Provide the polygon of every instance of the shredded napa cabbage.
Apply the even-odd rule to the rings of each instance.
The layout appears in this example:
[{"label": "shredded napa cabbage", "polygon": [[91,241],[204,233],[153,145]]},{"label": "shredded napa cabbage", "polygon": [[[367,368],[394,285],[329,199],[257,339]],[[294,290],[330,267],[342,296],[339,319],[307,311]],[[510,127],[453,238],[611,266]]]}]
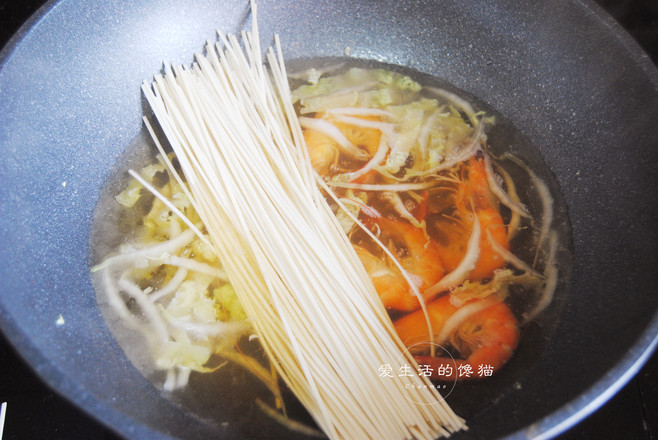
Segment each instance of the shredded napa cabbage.
[{"label": "shredded napa cabbage", "polygon": [[246,320],[247,316],[238,298],[232,285],[227,283],[220,287],[213,290],[214,305],[216,319],[223,321],[237,321]]},{"label": "shredded napa cabbage", "polygon": [[[381,131],[386,137],[387,154],[381,163],[373,164],[372,168],[376,169],[381,175],[394,180],[402,173],[408,177],[422,176],[454,157],[470,146],[475,131],[472,120],[457,109],[449,102],[423,96],[420,84],[406,75],[382,69],[370,69],[352,68],[344,72],[322,77],[314,83],[301,85],[292,91],[293,100],[300,105],[300,112],[305,115],[314,115],[332,124],[331,110],[338,108],[343,110],[356,109],[375,109],[381,112],[380,122],[394,129]],[[340,181],[345,179],[345,174],[328,178]],[[484,118],[483,114],[475,114],[473,121]],[[364,119],[363,128],[372,124]],[[359,125],[358,115],[352,123]]]},{"label": "shredded napa cabbage", "polygon": [[141,196],[142,191],[143,187],[137,180],[131,179],[126,189],[125,189],[119,194],[115,198],[117,202],[121,205],[126,208],[130,208],[134,206]]},{"label": "shredded napa cabbage", "polygon": [[[222,276],[221,265],[215,252],[206,242],[192,235],[183,245],[155,253],[148,252],[149,248],[175,243],[185,233],[189,233],[188,226],[161,201],[151,196],[136,179],[131,178],[126,187],[115,199],[128,212],[135,210],[138,203],[148,211],[137,219],[131,240],[118,248],[119,254],[111,256],[94,268],[94,271],[110,271],[113,280],[125,279],[140,289],[145,301],[153,301],[154,307],[150,313],[142,312],[150,318],[138,328],[145,334],[155,368],[171,372],[189,370],[204,372],[213,371],[216,367],[208,366],[213,354],[230,349],[240,337],[252,331],[249,321],[230,283]],[[169,176],[163,160],[140,168],[139,176],[153,186],[192,222],[200,223],[199,217],[177,181]],[[167,329],[167,341],[156,338],[153,331],[155,327]],[[186,380],[178,380],[173,388],[185,385]]]},{"label": "shredded napa cabbage", "polygon": [[476,281],[466,280],[459,286],[451,290],[450,295],[450,301],[455,307],[460,307],[469,301],[484,298],[495,295],[502,299],[508,295],[509,287],[513,285],[517,285],[529,288],[536,288],[542,284],[543,280],[531,273],[515,274],[511,269],[502,269],[494,271],[494,275],[492,279],[488,281]]},{"label": "shredded napa cabbage", "polygon": [[334,108],[351,107],[369,107],[380,108],[398,102],[411,92],[419,92],[422,86],[408,76],[399,73],[381,69],[370,69],[352,68],[343,74],[321,78],[314,84],[303,85],[292,92],[293,102],[301,102],[301,114],[321,112]]}]

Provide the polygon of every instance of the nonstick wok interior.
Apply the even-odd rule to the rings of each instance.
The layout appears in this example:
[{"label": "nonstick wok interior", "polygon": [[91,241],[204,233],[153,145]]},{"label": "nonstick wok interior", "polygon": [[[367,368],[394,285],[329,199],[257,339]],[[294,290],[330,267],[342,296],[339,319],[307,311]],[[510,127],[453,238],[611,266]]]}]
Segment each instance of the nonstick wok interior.
[{"label": "nonstick wok interior", "polygon": [[[440,78],[494,106],[529,140],[552,171],[565,200],[573,232],[573,276],[555,336],[510,393],[469,420],[470,430],[458,438],[538,435],[567,427],[628,379],[655,344],[657,324],[655,203],[657,138],[654,126],[658,109],[656,69],[626,35],[588,3],[503,1],[476,7],[462,2],[315,2],[312,8],[295,3],[262,1],[260,5],[260,26],[264,42],[279,31],[288,58],[349,55],[404,65]],[[5,159],[0,163],[3,246],[1,253],[0,321],[6,335],[48,384],[127,437],[221,438],[241,435],[233,422],[219,430],[185,412],[157,392],[127,360],[102,321],[89,276],[91,216],[102,187],[112,173],[117,158],[139,131],[143,108],[138,85],[160,69],[162,60],[186,63],[216,29],[237,30],[249,20],[247,3],[148,1],[125,5],[102,1],[89,4],[73,0],[50,4],[28,32],[3,51],[0,75],[0,140]],[[276,435],[275,424],[264,429]],[[66,322],[57,326],[59,314]]]}]

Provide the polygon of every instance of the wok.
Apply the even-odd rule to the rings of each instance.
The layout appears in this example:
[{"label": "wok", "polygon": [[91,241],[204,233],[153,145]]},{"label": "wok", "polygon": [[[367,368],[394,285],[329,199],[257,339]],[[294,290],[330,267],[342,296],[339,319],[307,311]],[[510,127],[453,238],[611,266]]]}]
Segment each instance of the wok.
[{"label": "wok", "polygon": [[[656,285],[656,166],[658,139],[654,126],[658,110],[658,72],[636,44],[592,3],[572,1],[503,1],[477,6],[460,2],[314,2],[311,8],[296,2],[260,1],[260,27],[265,43],[278,31],[288,58],[343,55],[348,47],[351,56],[407,66],[441,78],[494,106],[520,131],[551,170],[569,212],[561,221],[572,228],[572,279],[560,287],[560,299],[549,316],[555,320],[555,333],[518,353],[525,365],[512,388],[469,417],[470,430],[455,438],[531,437],[546,438],[560,433],[597,408],[631,378],[657,344],[658,324]],[[141,129],[142,104],[138,85],[160,69],[162,60],[186,63],[216,28],[233,32],[249,21],[247,2],[209,1],[141,1],[130,4],[68,0],[46,4],[0,54],[0,180],[2,248],[0,252],[0,327],[22,356],[50,386],[123,436],[134,438],[234,438],[285,435],[261,416],[256,430],[245,420],[221,426],[222,417],[236,411],[219,397],[219,414],[211,419],[192,414],[161,395],[126,358],[100,316],[89,275],[91,218],[102,188],[116,170],[114,164]]]}]

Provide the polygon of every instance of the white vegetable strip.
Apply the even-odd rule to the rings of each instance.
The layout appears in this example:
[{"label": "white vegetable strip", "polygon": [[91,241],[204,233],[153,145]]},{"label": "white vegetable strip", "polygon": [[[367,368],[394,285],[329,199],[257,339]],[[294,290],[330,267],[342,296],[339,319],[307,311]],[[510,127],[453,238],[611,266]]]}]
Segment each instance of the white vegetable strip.
[{"label": "white vegetable strip", "polygon": [[351,116],[346,116],[339,114],[337,115],[333,115],[330,119],[334,121],[366,128],[373,128],[379,130],[384,134],[390,137],[393,135],[393,131],[395,127],[394,124],[378,121],[374,121]]},{"label": "white vegetable strip", "polygon": [[457,107],[467,115],[470,121],[474,127],[477,125],[481,125],[477,119],[474,111],[470,103],[464,99],[454,93],[448,91],[444,89],[433,87],[427,87],[426,89],[450,102]]},{"label": "white vegetable strip", "polygon": [[401,192],[427,189],[437,185],[438,182],[430,181],[415,183],[405,183],[383,184],[364,184],[336,181],[332,180],[327,182],[328,185],[332,187],[354,189],[368,191],[378,191],[382,192],[391,191]]},{"label": "white vegetable strip", "polygon": [[428,147],[429,137],[431,130],[435,123],[441,111],[436,110],[427,118],[421,127],[418,137],[418,143],[421,153],[421,157],[425,157],[427,153]]},{"label": "white vegetable strip", "polygon": [[367,152],[359,148],[349,141],[341,131],[337,127],[326,120],[316,118],[300,117],[299,120],[300,125],[305,128],[314,130],[326,135],[335,141],[342,149],[345,153],[357,159],[362,160],[367,159]]},{"label": "white vegetable strip", "polygon": [[[502,167],[498,165],[498,171],[502,176],[504,181],[507,188],[507,192],[512,200],[517,204],[522,205],[520,200],[513,180],[510,174]],[[511,211],[511,216],[510,220],[508,224],[508,242],[512,240],[518,231],[521,219],[521,216],[516,211]]]},{"label": "white vegetable strip", "polygon": [[490,297],[467,304],[461,307],[447,319],[442,328],[441,331],[437,337],[438,344],[441,344],[448,340],[449,336],[464,322],[472,316],[488,308],[501,301],[500,299]]},{"label": "white vegetable strip", "polygon": [[139,323],[135,317],[131,313],[128,309],[120,294],[119,288],[116,285],[112,271],[106,268],[102,273],[102,280],[103,290],[108,301],[108,304],[111,308],[125,324],[135,328],[139,327]]},{"label": "white vegetable strip", "polygon": [[187,276],[188,272],[186,268],[180,268],[176,272],[167,285],[149,295],[149,300],[154,303],[159,301],[164,298],[174,293]]},{"label": "white vegetable strip", "polygon": [[436,295],[462,283],[475,266],[479,258],[480,250],[479,246],[481,234],[481,226],[478,217],[474,215],[473,229],[467,245],[467,250],[463,258],[455,269],[446,275],[434,285],[426,290],[423,294],[426,300]]},{"label": "white vegetable strip", "polygon": [[487,229],[487,239],[491,246],[493,250],[501,256],[505,261],[509,263],[516,268],[528,273],[539,278],[543,278],[543,275],[538,272],[533,268],[511,252],[506,249],[500,245],[497,241],[493,239],[491,232]]},{"label": "white vegetable strip", "polygon": [[544,275],[546,279],[545,285],[540,298],[537,304],[525,317],[523,324],[524,325],[530,322],[550,304],[553,298],[558,282],[558,272],[556,264],[556,258],[558,246],[557,233],[556,231],[551,231],[549,235],[549,253],[547,257],[546,269],[544,271]]},{"label": "white vegetable strip", "polygon": [[[354,200],[347,198],[340,198],[340,202],[344,205],[350,205],[358,207],[363,211],[363,213],[373,218],[381,218],[382,216],[376,209],[368,205],[367,205],[362,202],[358,202]],[[353,214],[349,210],[349,214],[356,218],[357,216]],[[345,209],[347,208],[342,207]]]},{"label": "white vegetable strip", "polygon": [[488,155],[484,155],[484,161],[487,178],[491,192],[498,197],[499,200],[512,211],[523,217],[529,218],[531,217],[525,206],[512,200],[511,198],[500,185],[493,170],[490,159],[489,159]]},{"label": "white vegetable strip", "polygon": [[177,251],[193,241],[195,234],[193,230],[189,229],[184,231],[179,235],[167,241],[152,246],[129,252],[125,252],[108,258],[98,265],[94,266],[90,271],[94,272],[102,270],[114,265],[119,265],[119,267],[127,267],[132,265],[143,266],[147,266],[149,261],[155,261],[162,265],[161,260],[166,257],[177,252]]},{"label": "white vegetable strip", "polygon": [[3,402],[0,406],[0,440],[2,439],[3,435],[5,420],[7,408],[7,402]]},{"label": "white vegetable strip", "polygon": [[171,255],[162,261],[163,264],[175,266],[196,272],[212,276],[224,281],[228,280],[225,270],[203,263],[194,260],[189,258],[185,258],[174,255]]},{"label": "white vegetable strip", "polygon": [[177,366],[179,367],[173,367],[167,370],[167,373],[165,382],[163,385],[163,390],[170,392],[181,388],[186,386],[188,382],[191,371],[190,368]]},{"label": "white vegetable strip", "polygon": [[353,172],[341,174],[335,177],[337,181],[352,181],[364,175],[382,163],[386,157],[389,150],[388,138],[383,134],[380,138],[380,142],[377,150],[375,154],[363,167]]},{"label": "white vegetable strip", "polygon": [[155,333],[160,341],[165,342],[170,338],[164,320],[153,304],[149,300],[147,295],[134,283],[124,277],[120,277],[118,284],[119,288],[134,299],[144,314]]},{"label": "white vegetable strip", "polygon": [[191,369],[187,367],[179,366],[178,368],[177,366],[178,372],[178,377],[176,383],[176,389],[181,388],[186,386],[189,380],[190,372],[191,374]]},{"label": "white vegetable strip", "polygon": [[176,369],[175,367],[167,370],[166,377],[166,379],[163,385],[163,390],[169,392],[174,391],[177,387],[177,376]]},{"label": "white vegetable strip", "polygon": [[483,132],[480,124],[476,130],[480,131],[480,135],[476,134],[469,145],[457,154],[450,157],[438,165],[427,170],[418,172],[408,172],[405,178],[410,178],[420,176],[424,176],[440,172],[441,171],[447,170],[462,162],[468,160],[476,154],[482,132]]},{"label": "white vegetable strip", "polygon": [[524,163],[516,157],[510,154],[505,154],[502,158],[510,159],[527,172],[539,196],[542,206],[542,216],[539,239],[538,240],[533,265],[536,265],[538,258],[539,252],[543,247],[547,237],[551,232],[551,226],[553,218],[553,200],[548,187],[545,182],[541,179]]},{"label": "white vegetable strip", "polygon": [[[415,218],[407,208],[404,204],[400,196],[397,192],[384,192],[380,197],[390,203],[396,212],[404,219],[416,227],[424,229],[424,225]],[[426,238],[429,240],[429,237]]]}]

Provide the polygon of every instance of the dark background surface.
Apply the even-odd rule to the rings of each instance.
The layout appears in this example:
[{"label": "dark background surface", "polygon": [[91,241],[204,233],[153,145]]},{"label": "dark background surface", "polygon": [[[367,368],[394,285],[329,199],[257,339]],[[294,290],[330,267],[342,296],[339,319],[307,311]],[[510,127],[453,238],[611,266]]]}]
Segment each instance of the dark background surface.
[{"label": "dark background surface", "polygon": [[[0,334],[0,402],[8,402],[3,439],[117,439],[115,435],[46,387],[21,360],[4,338]],[[614,397],[591,416],[558,438],[562,440],[591,439],[629,439],[658,440],[658,355],[654,355],[638,375]],[[605,9],[630,33],[649,55],[654,63],[658,63],[658,0],[598,0],[599,4]],[[8,1],[0,0],[0,47],[5,44],[28,17],[43,4],[43,0]]]}]

